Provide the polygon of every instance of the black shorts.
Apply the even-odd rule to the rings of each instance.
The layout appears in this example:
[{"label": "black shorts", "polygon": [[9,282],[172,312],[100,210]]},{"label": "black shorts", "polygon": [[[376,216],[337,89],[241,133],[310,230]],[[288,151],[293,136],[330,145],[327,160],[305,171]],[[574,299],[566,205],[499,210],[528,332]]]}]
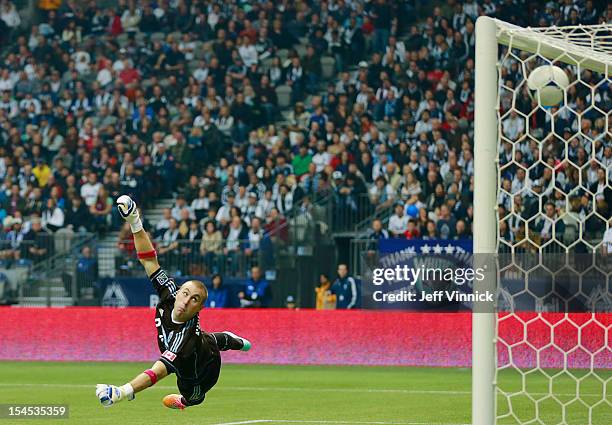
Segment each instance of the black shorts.
[{"label": "black shorts", "polygon": [[181,394],[186,400],[188,405],[196,405],[200,404],[204,401],[206,392],[208,392],[217,382],[220,374],[221,366],[221,359],[219,355],[211,358],[205,368],[204,375],[197,380],[192,380],[177,378],[177,385]]}]

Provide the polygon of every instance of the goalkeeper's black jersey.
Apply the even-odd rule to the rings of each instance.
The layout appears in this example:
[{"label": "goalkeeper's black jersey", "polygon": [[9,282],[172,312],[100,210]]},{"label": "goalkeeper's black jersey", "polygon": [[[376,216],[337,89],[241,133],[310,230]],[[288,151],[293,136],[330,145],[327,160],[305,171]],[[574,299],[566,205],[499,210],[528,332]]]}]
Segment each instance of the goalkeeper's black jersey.
[{"label": "goalkeeper's black jersey", "polygon": [[158,345],[161,355],[160,359],[167,367],[169,372],[174,372],[180,379],[198,381],[204,374],[208,365],[218,360],[220,355],[216,342],[213,336],[204,332],[200,328],[198,315],[184,323],[177,323],[172,320],[171,313],[174,305],[176,292],[178,288],[174,280],[164,270],[160,268],[150,276],[151,281],[159,295],[160,299],[156,309],[155,323],[158,335]]}]

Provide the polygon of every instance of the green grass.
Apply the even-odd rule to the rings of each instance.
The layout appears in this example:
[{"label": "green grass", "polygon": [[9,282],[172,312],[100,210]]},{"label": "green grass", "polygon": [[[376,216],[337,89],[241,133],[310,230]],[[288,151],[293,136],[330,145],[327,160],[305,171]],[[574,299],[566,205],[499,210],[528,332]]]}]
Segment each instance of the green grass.
[{"label": "green grass", "polygon": [[[243,421],[270,420],[261,424],[320,423],[348,424],[363,423],[408,424],[468,424],[471,416],[470,369],[455,369],[373,367],[257,366],[224,365],[219,382],[207,395],[206,403],[180,412],[163,407],[160,400],[165,394],[177,392],[173,375],[138,395],[135,401],[122,403],[107,409],[100,406],[95,395],[95,383],[122,384],[151,365],[147,363],[73,363],[1,362],[0,367],[0,403],[60,403],[70,405],[70,419],[46,422],[41,420],[21,420],[15,421],[0,419],[0,423],[33,424],[47,423],[58,424],[187,424],[218,424]],[[606,409],[596,409],[593,424],[609,425],[612,421],[612,409],[609,404],[605,404]],[[576,384],[565,380],[559,380],[554,389],[566,401]],[[527,400],[516,399],[513,406],[518,415],[530,415],[534,403]],[[588,423],[583,408],[577,408],[570,424],[583,425]],[[503,374],[507,390],[514,390],[510,386],[520,387],[520,378],[511,374]],[[544,377],[531,376],[535,393],[546,392]],[[592,394],[598,391],[598,383],[589,381],[582,385],[581,392]],[[548,402],[541,415],[545,413],[553,420],[559,408]],[[592,404],[598,397],[587,396],[586,401]],[[277,422],[273,421],[314,421],[310,422]],[[503,424],[517,423],[504,420]]]}]

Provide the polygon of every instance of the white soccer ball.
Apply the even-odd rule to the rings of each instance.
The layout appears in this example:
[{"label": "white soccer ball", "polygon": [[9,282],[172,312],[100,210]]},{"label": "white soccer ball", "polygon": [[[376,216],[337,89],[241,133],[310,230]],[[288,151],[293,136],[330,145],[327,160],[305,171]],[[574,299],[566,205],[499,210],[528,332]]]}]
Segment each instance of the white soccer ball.
[{"label": "white soccer ball", "polygon": [[564,91],[569,85],[569,79],[566,73],[559,67],[552,65],[545,65],[534,69],[530,74],[527,80],[528,87],[531,92],[533,97],[537,100],[539,104],[545,107],[550,107],[559,105],[564,100]]}]

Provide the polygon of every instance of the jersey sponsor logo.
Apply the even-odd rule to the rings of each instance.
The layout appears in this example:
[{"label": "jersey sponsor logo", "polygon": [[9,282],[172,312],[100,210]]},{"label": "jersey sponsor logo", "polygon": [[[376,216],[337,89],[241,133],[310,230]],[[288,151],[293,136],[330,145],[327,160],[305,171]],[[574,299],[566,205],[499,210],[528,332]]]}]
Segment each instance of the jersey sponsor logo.
[{"label": "jersey sponsor logo", "polygon": [[160,285],[162,285],[168,281],[169,279],[165,272],[161,272],[156,278],[156,279]]},{"label": "jersey sponsor logo", "polygon": [[168,350],[167,350],[162,354],[162,358],[163,357],[170,361],[174,361],[176,357],[176,354]]}]

